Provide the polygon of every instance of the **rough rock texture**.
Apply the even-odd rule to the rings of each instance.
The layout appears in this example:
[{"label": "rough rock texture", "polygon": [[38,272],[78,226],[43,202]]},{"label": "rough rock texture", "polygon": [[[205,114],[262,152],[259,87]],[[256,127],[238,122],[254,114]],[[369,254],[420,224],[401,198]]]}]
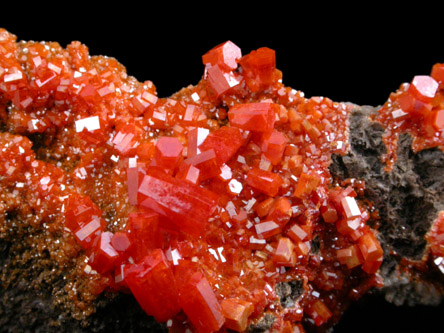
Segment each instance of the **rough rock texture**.
[{"label": "rough rock texture", "polygon": [[294,307],[299,297],[303,294],[304,290],[302,286],[303,286],[303,280],[294,280],[289,282],[282,282],[277,284],[276,288],[276,292],[280,300],[282,307],[287,308]]},{"label": "rough rock texture", "polygon": [[0,332],[142,332],[167,332],[166,327],[157,323],[142,310],[132,295],[123,294],[115,295],[102,295],[97,302],[97,311],[86,320],[82,322],[72,318],[69,313],[54,304],[54,297],[64,285],[62,276],[58,275],[48,258],[38,258],[40,265],[34,265],[36,258],[29,258],[26,251],[21,251],[12,244],[0,240],[0,271],[6,270],[14,277],[7,287],[4,286],[5,281],[1,281],[0,296]]},{"label": "rough rock texture", "polygon": [[[371,121],[369,116],[378,109],[365,106],[355,110],[350,120],[350,133],[351,151],[345,156],[334,156],[331,171],[334,176],[340,179],[353,178],[364,180],[366,185],[366,198],[373,202],[380,215],[379,237],[385,253],[380,272],[384,279],[383,292],[386,300],[397,305],[438,305],[443,297],[442,276],[432,268],[430,272],[418,274],[419,266],[426,264],[421,262],[426,252],[426,242],[423,237],[429,229],[433,221],[444,207],[444,153],[438,149],[426,149],[415,154],[411,149],[412,138],[406,134],[401,135],[398,146],[398,159],[391,173],[386,172],[380,158],[385,152],[385,146],[382,140],[384,129],[377,123]],[[402,272],[401,267],[407,267],[399,264],[407,260],[411,262],[410,268]]]},{"label": "rough rock texture", "polygon": [[[352,116],[350,133],[351,151],[345,156],[334,156],[331,173],[339,179],[354,178],[366,180],[366,197],[374,203],[381,216],[379,234],[385,253],[385,259],[380,271],[386,286],[379,292],[383,294],[386,300],[396,305],[438,305],[444,295],[442,275],[432,269],[427,275],[418,274],[421,265],[413,266],[404,273],[400,272],[401,263],[406,259],[414,263],[420,263],[426,251],[426,244],[423,237],[429,228],[438,211],[443,209],[444,195],[444,155],[440,150],[430,149],[414,154],[410,148],[412,139],[406,135],[402,136],[399,143],[398,160],[392,172],[386,173],[379,157],[386,151],[381,138],[384,131],[382,127],[370,121],[368,116],[377,109],[370,107],[357,107]],[[54,306],[52,297],[58,288],[57,280],[64,277],[51,275],[51,264],[47,257],[47,271],[35,271],[33,263],[34,258],[23,259],[21,266],[15,266],[11,274],[16,274],[11,284],[0,289],[0,332],[103,332],[107,331],[120,332],[166,332],[166,328],[145,315],[131,295],[122,294],[111,297],[103,296],[99,299],[98,310],[84,322],[77,321]],[[300,295],[300,287],[298,281],[280,285],[277,291],[282,303],[290,306]],[[27,256],[24,252],[17,254],[17,246],[0,240],[0,270],[11,269],[10,263],[13,255]],[[351,309],[344,317],[348,320],[354,316],[366,318],[362,311],[374,295],[370,295]],[[249,331],[263,332],[270,326],[273,318],[265,317],[253,327]],[[381,312],[398,311],[391,305],[377,309]],[[334,331],[348,331],[348,326],[339,323]],[[47,282],[39,283],[40,289],[33,288],[33,283],[28,283],[37,279]],[[416,308],[406,314],[415,314]]]}]

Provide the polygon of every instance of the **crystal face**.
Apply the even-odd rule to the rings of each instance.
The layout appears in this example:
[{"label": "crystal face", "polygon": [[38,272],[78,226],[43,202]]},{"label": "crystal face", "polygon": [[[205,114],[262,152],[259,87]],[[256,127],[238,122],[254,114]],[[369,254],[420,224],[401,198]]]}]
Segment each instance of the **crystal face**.
[{"label": "crystal face", "polygon": [[[16,42],[16,36],[0,29],[0,119],[6,131],[0,133],[0,180],[7,213],[20,215],[20,231],[46,235],[35,248],[45,248],[65,271],[76,294],[69,293],[70,309],[78,309],[77,315],[93,312],[94,301],[103,291],[131,293],[147,314],[175,329],[204,332],[229,330],[243,332],[259,323],[267,323],[271,332],[302,332],[305,328],[328,329],[340,316],[351,299],[360,297],[371,288],[381,286],[378,271],[384,257],[377,230],[378,220],[372,206],[363,198],[361,184],[350,179],[340,183],[333,179],[329,169],[332,154],[346,154],[349,147],[348,139],[350,106],[319,97],[305,98],[302,93],[283,85],[273,49],[262,47],[243,56],[239,47],[230,41],[220,44],[202,56],[202,80],[168,98],[158,98],[153,82],[139,82],[127,74],[124,67],[113,58],[89,56],[87,47],[75,41],[64,49],[56,43]],[[391,101],[381,108],[376,118],[395,134],[386,138],[388,166],[394,159],[392,141],[400,128],[415,135],[415,149],[443,145],[444,111],[443,97],[444,65],[436,64],[430,76],[418,76],[391,97]],[[444,219],[441,214],[426,236],[433,265],[444,271]],[[286,308],[277,290],[282,286],[300,283],[300,295]],[[37,148],[28,138],[43,137]]]}]

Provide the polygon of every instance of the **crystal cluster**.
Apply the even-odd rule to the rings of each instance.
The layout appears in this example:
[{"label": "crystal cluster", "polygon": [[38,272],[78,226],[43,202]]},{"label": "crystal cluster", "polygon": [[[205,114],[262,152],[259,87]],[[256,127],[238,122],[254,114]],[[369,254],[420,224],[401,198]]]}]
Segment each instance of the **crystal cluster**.
[{"label": "crystal cluster", "polygon": [[414,139],[412,147],[415,152],[428,148],[444,146],[444,64],[438,63],[432,67],[430,75],[418,75],[413,78],[411,82],[402,84],[398,90],[390,95],[388,100],[379,111],[375,119],[385,126],[387,132],[383,138],[389,152],[383,157],[389,171],[392,168],[396,160],[396,151],[398,138],[401,133],[410,133]]},{"label": "crystal cluster", "polygon": [[[377,273],[383,259],[383,251],[372,223],[377,215],[362,196],[365,184],[355,179],[333,180],[328,168],[333,154],[346,154],[348,147],[348,122],[351,106],[319,97],[309,98],[282,83],[282,74],[276,67],[275,52],[265,46],[243,56],[239,47],[229,41],[217,46],[203,55],[204,75],[197,85],[185,88],[168,98],[158,98],[153,82],[137,82],[115,59],[89,55],[87,47],[74,41],[64,49],[56,43],[16,42],[16,36],[0,29],[0,118],[3,131],[0,135],[0,179],[4,214],[15,209],[28,229],[47,228],[53,257],[71,270],[70,281],[78,287],[70,299],[83,308],[87,298],[93,299],[105,290],[131,292],[145,312],[175,332],[188,329],[198,332],[229,330],[241,332],[271,317],[268,329],[274,332],[302,332],[309,326],[329,327],[337,321],[350,302],[382,282]],[[435,66],[431,77],[415,77],[410,85],[395,94],[379,115],[394,134],[402,125],[429,136],[420,136],[426,143],[442,141],[441,131],[444,126],[442,88],[444,66]],[[301,287],[289,306],[278,292],[278,286],[292,283]],[[433,242],[441,241],[434,230],[430,237]],[[432,250],[443,257],[442,248],[436,245]],[[20,208],[12,199],[25,198]]]}]

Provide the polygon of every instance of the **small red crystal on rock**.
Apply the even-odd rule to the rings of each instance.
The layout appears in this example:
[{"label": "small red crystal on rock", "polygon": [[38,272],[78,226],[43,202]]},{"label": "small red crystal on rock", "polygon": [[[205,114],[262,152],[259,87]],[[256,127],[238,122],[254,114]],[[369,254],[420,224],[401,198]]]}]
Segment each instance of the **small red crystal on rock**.
[{"label": "small red crystal on rock", "polygon": [[139,144],[139,139],[138,137],[140,129],[133,124],[127,124],[116,134],[112,141],[116,150],[124,156],[130,155],[133,151]]},{"label": "small red crystal on rock", "polygon": [[359,207],[356,201],[353,197],[348,196],[341,198],[341,204],[345,214],[348,219],[355,217],[362,215]]},{"label": "small red crystal on rock", "polygon": [[191,164],[184,164],[186,163],[182,164],[177,172],[175,177],[182,180],[187,181],[193,184],[199,184],[200,180],[200,169]]},{"label": "small red crystal on rock", "polygon": [[271,220],[283,227],[284,226],[289,222],[291,217],[292,217],[292,210],[291,203],[289,199],[285,197],[280,197],[274,201],[272,206],[267,216],[267,220]]},{"label": "small red crystal on rock", "polygon": [[433,127],[438,131],[443,129],[444,127],[444,109],[440,109],[442,110],[433,111],[431,112],[430,117],[431,120],[430,121]]},{"label": "small red crystal on rock", "polygon": [[309,235],[307,226],[301,226],[297,224],[295,224],[290,228],[288,229],[287,234],[290,238],[297,242],[302,241],[304,241],[308,239],[310,235]]},{"label": "small red crystal on rock", "polygon": [[111,240],[111,244],[114,249],[119,253],[123,253],[130,249],[131,245],[131,242],[127,233],[121,231],[117,231],[113,236]]},{"label": "small red crystal on rock", "polygon": [[333,205],[328,205],[321,208],[322,216],[325,222],[328,223],[333,223],[337,221],[338,219],[338,215],[337,211]]},{"label": "small red crystal on rock", "polygon": [[376,261],[382,257],[383,253],[383,251],[381,247],[379,242],[374,234],[374,233],[370,231],[358,239],[358,244],[362,254],[365,261]]}]

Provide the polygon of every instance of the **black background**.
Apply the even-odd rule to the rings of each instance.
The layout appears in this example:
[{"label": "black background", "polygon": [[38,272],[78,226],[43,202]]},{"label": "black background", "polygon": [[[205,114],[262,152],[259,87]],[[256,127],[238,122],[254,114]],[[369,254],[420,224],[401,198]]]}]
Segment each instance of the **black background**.
[{"label": "black background", "polygon": [[[411,8],[405,4],[390,11],[386,8],[377,8],[361,3],[359,8],[327,8],[316,2],[312,8],[303,8],[296,1],[293,7],[271,4],[239,8],[239,4],[213,3],[214,9],[207,4],[198,7],[187,3],[181,9],[169,2],[155,9],[150,2],[145,6],[129,3],[103,4],[101,10],[93,10],[86,4],[69,3],[55,7],[41,7],[35,10],[28,7],[1,10],[0,26],[17,35],[19,40],[57,41],[64,47],[73,40],[78,40],[87,45],[91,55],[105,55],[114,57],[126,66],[128,74],[136,77],[139,81],[150,80],[155,84],[160,97],[166,97],[190,84],[197,84],[203,73],[201,55],[218,44],[229,39],[239,46],[245,54],[264,45],[276,51],[277,66],[283,73],[283,84],[304,92],[308,96],[325,96],[339,102],[344,101],[376,106],[384,103],[391,92],[397,89],[401,83],[410,81],[414,75],[429,74],[433,64],[444,61],[444,32],[439,8]],[[444,307],[396,307],[376,298],[369,298],[352,307],[334,332],[444,332]]]},{"label": "black background", "polygon": [[58,14],[40,8],[44,13],[36,17],[28,6],[23,14],[2,15],[0,25],[17,35],[20,40],[57,41],[64,47],[73,40],[78,40],[87,45],[91,55],[105,55],[115,57],[127,68],[128,74],[135,76],[139,81],[150,80],[156,85],[159,97],[166,97],[190,84],[196,84],[203,74],[202,55],[217,44],[230,40],[239,46],[244,54],[263,46],[276,50],[277,66],[283,73],[283,83],[302,91],[308,96],[325,96],[337,101],[348,101],[363,105],[381,105],[386,101],[390,93],[398,88],[401,83],[410,81],[414,75],[429,74],[434,63],[444,61],[444,30],[437,8],[426,8],[423,12],[418,6],[407,12],[405,7],[391,11],[387,8],[375,9],[362,3],[359,10],[335,8],[326,8],[317,3],[311,8],[261,8],[241,10],[233,7],[211,10],[201,7],[185,6],[179,9],[168,3],[156,10],[139,6],[115,7],[109,12],[99,10],[66,8]]}]

